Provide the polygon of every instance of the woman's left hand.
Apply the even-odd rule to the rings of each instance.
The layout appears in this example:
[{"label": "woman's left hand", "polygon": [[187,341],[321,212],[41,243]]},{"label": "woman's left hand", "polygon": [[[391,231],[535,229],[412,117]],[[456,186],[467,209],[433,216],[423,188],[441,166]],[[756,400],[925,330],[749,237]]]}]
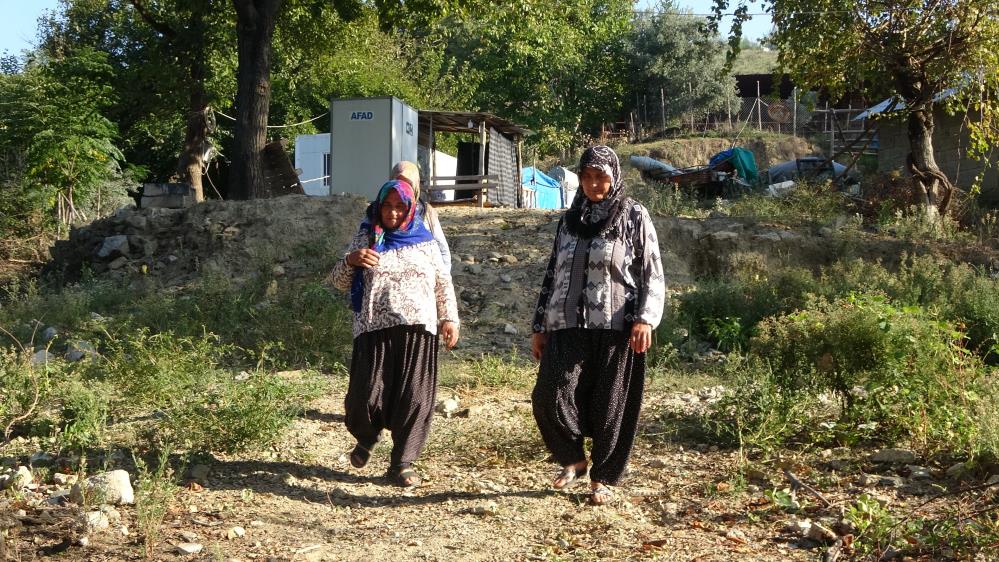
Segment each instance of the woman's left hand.
[{"label": "woman's left hand", "polygon": [[651,347],[652,341],[652,330],[650,324],[640,323],[635,323],[632,328],[629,345],[635,353],[644,353]]},{"label": "woman's left hand", "polygon": [[457,342],[459,337],[459,327],[455,322],[449,321],[445,321],[441,323],[439,332],[442,340],[447,349],[453,349]]}]

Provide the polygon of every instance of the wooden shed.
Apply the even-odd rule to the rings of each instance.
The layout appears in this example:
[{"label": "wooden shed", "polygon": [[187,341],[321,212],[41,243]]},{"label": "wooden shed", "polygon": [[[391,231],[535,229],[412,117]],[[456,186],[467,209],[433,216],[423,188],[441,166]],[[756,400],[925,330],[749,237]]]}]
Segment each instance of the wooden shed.
[{"label": "wooden shed", "polygon": [[[426,191],[456,190],[455,204],[519,207],[524,206],[524,194],[521,187],[520,172],[522,165],[522,140],[533,131],[510,121],[485,112],[461,112],[421,110],[419,114],[419,125],[418,144],[429,157],[424,170],[425,177],[421,180]],[[435,163],[436,143],[436,133],[457,133],[469,135],[472,140],[459,142],[457,174],[453,176],[437,176]]]}]

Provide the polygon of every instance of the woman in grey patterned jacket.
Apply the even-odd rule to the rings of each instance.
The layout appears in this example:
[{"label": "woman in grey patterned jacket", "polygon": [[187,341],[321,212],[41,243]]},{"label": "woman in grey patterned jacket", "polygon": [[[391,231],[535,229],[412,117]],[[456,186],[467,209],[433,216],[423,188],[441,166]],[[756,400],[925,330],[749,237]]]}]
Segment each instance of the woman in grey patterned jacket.
[{"label": "woman in grey patterned jacket", "polygon": [[[645,207],[625,196],[618,157],[608,146],[594,146],[585,151],[579,162],[580,191],[560,221],[538,301],[533,324],[532,353],[541,365],[532,397],[534,415],[545,443],[561,467],[552,485],[560,489],[590,472],[591,504],[604,504],[614,497],[608,486],[617,485],[624,472],[636,433],[644,385],[646,352],[651,345],[653,331],[660,321],[666,297],[665,282],[656,232]],[[592,437],[590,467],[583,448],[584,437]]]}]

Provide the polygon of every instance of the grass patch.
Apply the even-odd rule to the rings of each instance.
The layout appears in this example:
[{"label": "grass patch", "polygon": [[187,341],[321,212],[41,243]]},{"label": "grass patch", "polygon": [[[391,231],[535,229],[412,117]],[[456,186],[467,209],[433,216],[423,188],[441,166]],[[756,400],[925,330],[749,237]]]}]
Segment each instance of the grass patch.
[{"label": "grass patch", "polygon": [[489,389],[499,389],[528,390],[532,388],[537,376],[537,365],[520,358],[516,354],[509,356],[485,355],[479,358],[461,361],[451,361],[441,362],[439,373],[439,387],[450,388],[462,390]]}]

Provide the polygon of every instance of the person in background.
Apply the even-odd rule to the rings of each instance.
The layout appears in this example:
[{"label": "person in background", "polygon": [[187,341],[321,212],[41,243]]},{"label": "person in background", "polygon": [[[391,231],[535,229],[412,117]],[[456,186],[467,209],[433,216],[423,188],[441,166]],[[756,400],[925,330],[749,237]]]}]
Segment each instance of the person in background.
[{"label": "person in background", "polygon": [[439,247],[419,213],[415,189],[405,181],[391,180],[382,186],[343,257],[337,261],[327,279],[328,284],[349,292],[353,316],[353,346],[345,408],[345,425],[357,442],[349,456],[351,464],[358,469],[366,466],[384,428],[390,430],[393,443],[387,477],[402,487],[418,486],[422,480],[411,466],[421,452],[429,433],[436,396],[438,337],[450,349],[456,344],[459,334],[457,307],[450,273],[441,263]]},{"label": "person in background", "polygon": [[[533,357],[541,363],[532,396],[533,412],[543,440],[561,468],[552,485],[561,489],[590,472],[591,503],[601,505],[613,499],[611,488],[623,477],[635,437],[644,387],[646,352],[651,346],[653,329],[660,323],[667,293],[658,241],[649,213],[642,205],[625,196],[618,157],[608,146],[594,146],[584,152],[579,163],[580,189],[560,221],[536,308],[531,345]],[[589,468],[584,449],[584,437],[592,437]]]},{"label": "person in background", "polygon": [[450,272],[451,266],[451,256],[448,244],[441,226],[438,213],[429,203],[421,199],[420,182],[420,174],[418,166],[410,161],[399,161],[392,169],[390,173],[391,178],[405,181],[413,187],[419,206],[417,212],[423,215],[425,225],[432,235],[439,246],[442,259],[446,269]]}]

